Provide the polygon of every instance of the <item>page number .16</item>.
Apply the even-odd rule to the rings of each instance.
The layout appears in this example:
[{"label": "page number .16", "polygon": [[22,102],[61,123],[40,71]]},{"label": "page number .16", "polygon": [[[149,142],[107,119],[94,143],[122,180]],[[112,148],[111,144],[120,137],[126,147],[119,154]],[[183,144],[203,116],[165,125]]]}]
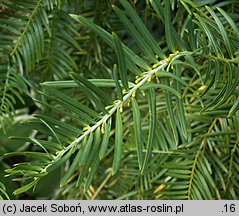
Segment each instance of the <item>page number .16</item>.
[{"label": "page number .16", "polygon": [[224,206],[224,210],[221,212],[235,212],[236,211],[236,207],[235,204],[225,204]]}]

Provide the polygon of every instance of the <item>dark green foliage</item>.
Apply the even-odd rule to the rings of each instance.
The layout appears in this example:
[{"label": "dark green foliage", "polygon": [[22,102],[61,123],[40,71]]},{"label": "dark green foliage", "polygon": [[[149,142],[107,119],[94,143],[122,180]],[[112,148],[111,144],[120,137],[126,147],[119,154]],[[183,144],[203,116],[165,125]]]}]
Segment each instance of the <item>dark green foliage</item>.
[{"label": "dark green foliage", "polygon": [[[41,198],[50,199],[238,199],[239,193],[238,163],[239,159],[239,69],[239,39],[238,20],[239,6],[238,1],[227,1],[155,0],[145,1],[57,0],[7,0],[0,3],[0,130],[0,160],[5,170],[0,169],[0,198],[33,199]],[[11,140],[6,139],[7,131],[11,131]],[[51,186],[50,192],[43,189],[48,187],[48,181]],[[8,182],[15,182],[10,189]]]}]

